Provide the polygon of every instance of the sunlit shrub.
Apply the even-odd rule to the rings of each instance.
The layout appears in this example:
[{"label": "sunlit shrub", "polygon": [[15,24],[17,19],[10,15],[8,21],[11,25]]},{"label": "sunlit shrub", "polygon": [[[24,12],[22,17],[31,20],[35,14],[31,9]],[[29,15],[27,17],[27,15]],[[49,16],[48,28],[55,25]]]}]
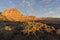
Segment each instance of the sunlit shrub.
[{"label": "sunlit shrub", "polygon": [[46,32],[52,32],[50,31],[55,30],[55,28],[51,26],[49,26],[45,24],[38,22],[27,22],[23,25],[26,25],[22,28],[25,28],[21,31],[28,34],[32,33],[33,35],[36,31],[41,32],[43,32],[43,28],[42,30],[43,27]]},{"label": "sunlit shrub", "polygon": [[60,35],[60,29],[59,29],[56,31],[57,35]]},{"label": "sunlit shrub", "polygon": [[5,28],[3,29],[10,31],[13,29],[9,26],[5,26]]},{"label": "sunlit shrub", "polygon": [[29,33],[27,34],[31,33],[35,33],[37,31],[41,32],[40,31],[40,27],[36,24],[38,23],[32,22],[27,22],[27,24],[24,28],[24,30],[21,30],[25,33]]}]

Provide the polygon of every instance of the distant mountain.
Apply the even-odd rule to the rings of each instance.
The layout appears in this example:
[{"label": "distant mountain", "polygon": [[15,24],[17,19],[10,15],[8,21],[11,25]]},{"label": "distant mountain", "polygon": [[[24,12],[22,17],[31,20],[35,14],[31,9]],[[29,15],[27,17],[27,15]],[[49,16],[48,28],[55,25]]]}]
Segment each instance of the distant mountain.
[{"label": "distant mountain", "polygon": [[60,24],[60,18],[47,18],[44,20],[38,20],[41,21],[42,23],[49,24]]}]

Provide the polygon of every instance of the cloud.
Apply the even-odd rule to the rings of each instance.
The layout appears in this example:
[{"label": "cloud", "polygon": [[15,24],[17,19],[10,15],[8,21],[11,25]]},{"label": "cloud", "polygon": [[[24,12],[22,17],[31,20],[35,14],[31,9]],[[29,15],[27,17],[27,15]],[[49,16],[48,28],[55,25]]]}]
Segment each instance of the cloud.
[{"label": "cloud", "polygon": [[56,8],[59,9],[60,9],[60,5],[59,7]]},{"label": "cloud", "polygon": [[9,3],[12,3],[12,1],[10,0]]},{"label": "cloud", "polygon": [[34,14],[34,10],[33,7],[34,1],[32,0],[27,1],[29,0],[22,0],[22,1],[19,5],[21,9],[22,9],[24,13],[28,15],[29,14]]},{"label": "cloud", "polygon": [[31,5],[31,3],[29,2],[25,2],[28,4],[26,5],[30,7]]},{"label": "cloud", "polygon": [[[12,2],[12,0],[10,0],[9,3],[12,7],[15,7],[16,6],[15,3]],[[9,5],[8,4],[8,6],[9,6]]]},{"label": "cloud", "polygon": [[26,1],[27,0],[22,0],[22,3],[25,3]]},{"label": "cloud", "polygon": [[55,16],[55,12],[53,10],[49,9],[46,10],[47,9],[43,9],[45,10],[47,11],[42,13],[45,13],[41,16],[46,16],[47,17],[51,16]]},{"label": "cloud", "polygon": [[45,3],[49,3],[53,0],[43,0],[41,1]]},{"label": "cloud", "polygon": [[52,1],[50,0],[41,0],[44,1]]},{"label": "cloud", "polygon": [[50,14],[51,14],[55,13],[52,11],[47,12]]},{"label": "cloud", "polygon": [[23,0],[22,1],[20,5],[24,7],[29,6],[30,8],[31,5],[29,1]]}]

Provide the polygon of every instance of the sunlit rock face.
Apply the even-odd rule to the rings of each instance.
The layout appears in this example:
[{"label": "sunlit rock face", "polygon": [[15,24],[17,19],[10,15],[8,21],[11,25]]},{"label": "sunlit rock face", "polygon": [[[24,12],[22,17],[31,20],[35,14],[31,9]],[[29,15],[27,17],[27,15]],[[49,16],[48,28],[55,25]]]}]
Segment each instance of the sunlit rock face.
[{"label": "sunlit rock face", "polygon": [[6,17],[8,20],[13,21],[23,21],[25,19],[23,15],[15,8],[9,8],[5,10],[2,12],[2,15]]},{"label": "sunlit rock face", "polygon": [[16,8],[7,8],[9,9],[4,10],[1,15],[5,16],[9,21],[27,21],[32,20],[36,20],[38,19],[34,16],[25,16],[20,13]]},{"label": "sunlit rock face", "polygon": [[26,16],[26,19],[29,20],[36,20],[38,19],[34,16]]}]

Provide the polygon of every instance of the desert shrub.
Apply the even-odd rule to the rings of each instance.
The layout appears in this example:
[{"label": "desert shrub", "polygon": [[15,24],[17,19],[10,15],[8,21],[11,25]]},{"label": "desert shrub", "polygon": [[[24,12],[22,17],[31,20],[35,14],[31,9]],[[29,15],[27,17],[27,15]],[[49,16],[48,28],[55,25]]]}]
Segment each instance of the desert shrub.
[{"label": "desert shrub", "polygon": [[27,22],[23,24],[25,25],[23,28],[22,32],[25,33],[29,34],[32,33],[33,34],[37,32],[35,31],[42,32],[43,32],[43,27],[45,31],[50,32],[56,29],[53,27],[51,27],[45,24],[38,22]]},{"label": "desert shrub", "polygon": [[57,35],[60,35],[60,29],[59,29],[56,31]]},{"label": "desert shrub", "polygon": [[9,26],[5,26],[5,28],[3,29],[10,31],[13,29]]}]

